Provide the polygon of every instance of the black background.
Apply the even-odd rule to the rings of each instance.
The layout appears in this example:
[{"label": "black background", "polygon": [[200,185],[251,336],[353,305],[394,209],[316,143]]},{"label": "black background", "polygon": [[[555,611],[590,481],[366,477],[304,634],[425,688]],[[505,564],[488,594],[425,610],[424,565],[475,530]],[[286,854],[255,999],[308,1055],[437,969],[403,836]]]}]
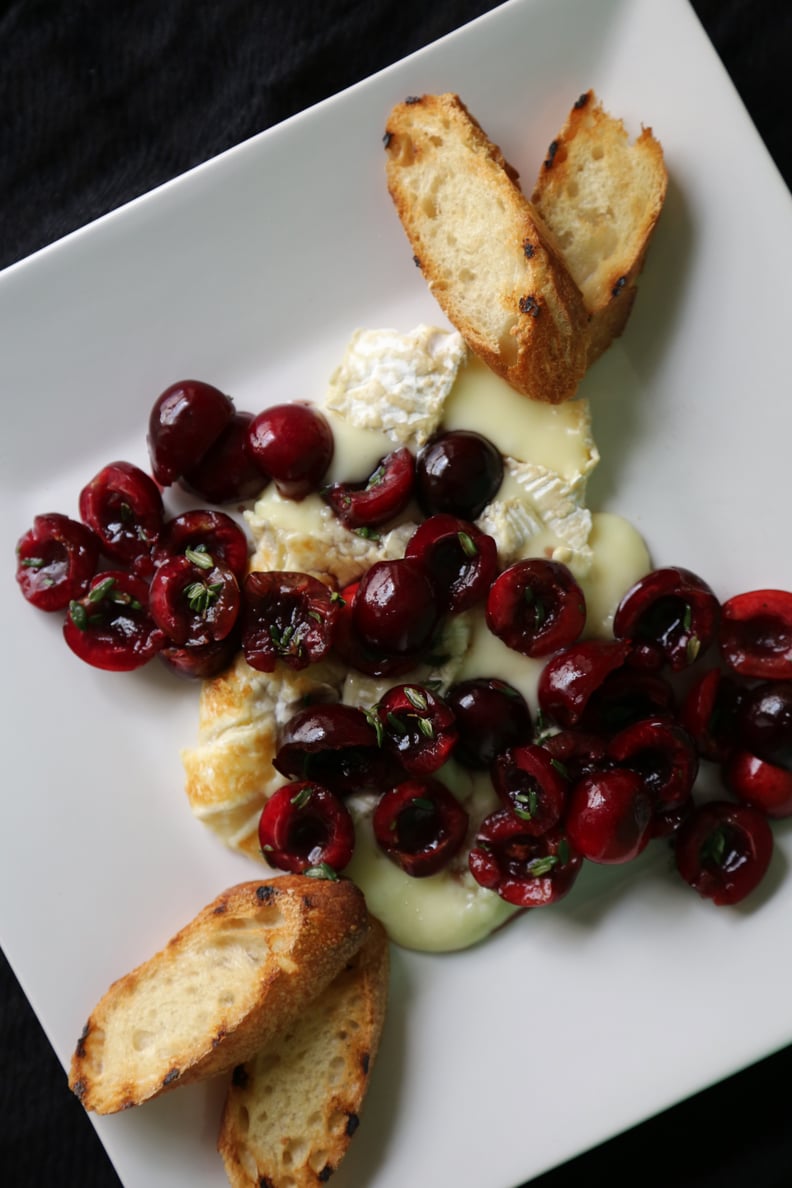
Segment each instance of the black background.
[{"label": "black background", "polygon": [[[478,0],[351,0],[255,2],[251,0],[73,0],[0,2],[0,268],[5,266],[265,128],[397,60],[496,5]],[[664,1188],[786,1188],[792,1185],[792,1132],[788,1102],[792,1080],[791,1047],[531,1183],[531,1188],[563,1188],[585,1183]],[[79,1104],[67,1091],[64,1074],[5,961],[0,954],[0,1183],[12,1188],[51,1184],[64,1188],[115,1188],[119,1184]],[[792,137],[785,91],[792,62],[792,6],[788,0],[694,0],[693,5],[788,185],[792,176]],[[751,220],[751,180],[745,179],[746,220]]]}]

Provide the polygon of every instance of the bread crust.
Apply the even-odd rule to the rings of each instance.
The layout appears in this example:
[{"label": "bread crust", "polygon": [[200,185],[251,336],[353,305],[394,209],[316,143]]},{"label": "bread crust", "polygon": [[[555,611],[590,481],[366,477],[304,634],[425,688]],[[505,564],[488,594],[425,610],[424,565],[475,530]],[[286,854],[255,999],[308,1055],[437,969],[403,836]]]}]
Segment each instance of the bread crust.
[{"label": "bread crust", "polygon": [[392,108],[385,133],[387,186],[418,263],[441,309],[479,357],[518,391],[532,398],[556,404],[573,396],[585,371],[588,352],[588,316],[580,291],[569,273],[552,233],[521,191],[514,170],[455,93],[412,98]]},{"label": "bread crust", "polygon": [[233,885],[210,903],[154,956],[114,983],[93,1010],[72,1057],[68,1083],[86,1109],[102,1114],[113,1113],[146,1101],[176,1087],[217,1075],[250,1058],[302,1012],[310,1001],[324,990],[361,946],[368,932],[369,920],[362,893],[348,880],[329,881],[295,874]]},{"label": "bread crust", "polygon": [[252,1060],[236,1068],[229,1084],[217,1144],[232,1188],[257,1188],[264,1183],[276,1188],[287,1182],[291,1188],[315,1188],[337,1169],[357,1128],[382,1032],[388,994],[389,948],[384,928],[372,918],[369,934],[361,949],[303,1015]]}]

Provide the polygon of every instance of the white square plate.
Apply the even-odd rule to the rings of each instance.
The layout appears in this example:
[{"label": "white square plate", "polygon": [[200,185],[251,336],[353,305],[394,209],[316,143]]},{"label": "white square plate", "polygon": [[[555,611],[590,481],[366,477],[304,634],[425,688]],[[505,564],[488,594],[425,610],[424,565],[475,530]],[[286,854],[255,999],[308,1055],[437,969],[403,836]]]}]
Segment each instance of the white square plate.
[{"label": "white square plate", "polygon": [[[192,818],[184,798],[178,749],[194,739],[197,692],[157,669],[121,677],[84,668],[59,642],[59,624],[25,606],[13,583],[13,545],[39,511],[76,512],[77,491],[104,463],[120,457],[146,466],[145,425],[153,398],[171,381],[190,374],[219,384],[243,408],[320,394],[354,327],[440,321],[384,191],[381,137],[391,104],[414,92],[457,90],[529,184],[573,100],[590,85],[634,133],[649,122],[665,147],[671,187],[628,332],[585,380],[603,460],[591,488],[593,506],[625,513],[644,532],[656,562],[698,569],[723,597],[760,585],[792,587],[787,511],[792,410],[788,390],[790,199],[694,16],[684,0],[514,0],[455,34],[7,270],[0,278],[0,384],[7,416],[2,442],[4,811],[0,842],[0,921],[3,945],[60,1058],[67,1062],[86,1015],[111,981],[146,957],[227,884],[255,875],[248,861],[228,853]],[[662,847],[635,870],[586,870],[567,902],[523,918],[473,952],[435,958],[395,951],[391,1010],[361,1130],[333,1184],[388,1188],[412,1184],[510,1188],[790,1042],[790,833],[781,823],[768,889],[744,909],[714,909],[673,879]],[[137,1111],[99,1121],[98,1130],[127,1188],[219,1188],[226,1180],[214,1147],[221,1089],[214,1085],[178,1091]]]}]

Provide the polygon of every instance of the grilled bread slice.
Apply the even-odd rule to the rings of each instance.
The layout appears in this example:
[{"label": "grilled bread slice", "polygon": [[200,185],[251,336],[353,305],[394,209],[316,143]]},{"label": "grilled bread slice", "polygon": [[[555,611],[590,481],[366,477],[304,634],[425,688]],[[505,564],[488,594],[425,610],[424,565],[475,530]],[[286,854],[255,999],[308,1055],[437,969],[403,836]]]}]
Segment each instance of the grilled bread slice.
[{"label": "grilled bread slice", "polygon": [[251,1061],[236,1067],[228,1091],[217,1143],[232,1188],[286,1188],[315,1188],[336,1170],[358,1126],[363,1101],[379,1043],[386,1008],[389,968],[388,943],[383,927],[374,919],[365,944],[324,992],[289,1026]]},{"label": "grilled bread slice", "polygon": [[156,955],[113,984],[92,1012],[71,1062],[69,1085],[87,1109],[104,1115],[141,1103],[175,1087],[219,1074],[250,1058],[303,1012],[309,1001],[321,993],[359,949],[368,932],[368,916],[362,894],[349,880],[332,881],[288,875],[233,886],[208,905]]},{"label": "grilled bread slice", "polygon": [[554,234],[591,317],[589,363],[593,362],[624,329],[636,295],[636,282],[665,199],[668,177],[660,144],[646,127],[632,144],[622,121],[609,115],[590,89],[577,100],[563,129],[550,146],[533,190],[532,201]]},{"label": "grilled bread slice", "polygon": [[385,136],[388,188],[420,268],[442,310],[478,356],[523,395],[558,404],[573,395],[585,371],[588,354],[588,312],[550,232],[518,186],[515,173],[455,93],[412,98],[392,108]]}]

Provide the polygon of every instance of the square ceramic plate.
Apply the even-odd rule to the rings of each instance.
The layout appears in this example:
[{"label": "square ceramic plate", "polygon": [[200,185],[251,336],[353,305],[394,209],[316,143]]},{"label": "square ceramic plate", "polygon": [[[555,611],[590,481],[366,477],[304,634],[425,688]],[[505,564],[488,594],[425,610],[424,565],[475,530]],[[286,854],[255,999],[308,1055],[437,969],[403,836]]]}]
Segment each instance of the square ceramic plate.
[{"label": "square ceramic plate", "polygon": [[[16,539],[41,510],[75,513],[78,489],[106,462],[121,457],[146,466],[145,423],[154,396],[171,381],[190,374],[216,382],[244,408],[320,394],[354,327],[442,321],[418,273],[385,191],[381,137],[390,105],[412,92],[457,90],[529,183],[574,99],[590,85],[633,131],[650,122],[665,148],[672,181],[629,331],[585,380],[603,461],[591,487],[592,504],[626,514],[644,532],[657,564],[678,563],[700,571],[723,597],[759,585],[792,586],[786,498],[792,407],[787,399],[790,235],[789,198],[692,12],[682,0],[514,0],[446,39],[21,263],[0,276],[0,385],[6,409],[2,467],[4,806],[0,845],[0,919],[3,945],[59,1056],[67,1062],[86,1015],[110,981],[145,958],[224,886],[254,874],[249,862],[227,852],[189,815],[177,750],[194,739],[197,693],[155,668],[120,677],[84,668],[60,645],[58,624],[26,607],[14,587],[10,560]],[[525,917],[473,952],[437,958],[394,952],[392,1003],[362,1129],[334,1183],[383,1188],[409,1183],[510,1188],[790,1042],[788,923],[792,906],[789,830],[782,825],[767,890],[743,909],[715,910],[673,879],[659,850],[633,871],[587,870],[563,905]],[[225,1177],[214,1147],[221,1090],[216,1085],[187,1089],[99,1124],[99,1132],[127,1188],[220,1188]]]}]

